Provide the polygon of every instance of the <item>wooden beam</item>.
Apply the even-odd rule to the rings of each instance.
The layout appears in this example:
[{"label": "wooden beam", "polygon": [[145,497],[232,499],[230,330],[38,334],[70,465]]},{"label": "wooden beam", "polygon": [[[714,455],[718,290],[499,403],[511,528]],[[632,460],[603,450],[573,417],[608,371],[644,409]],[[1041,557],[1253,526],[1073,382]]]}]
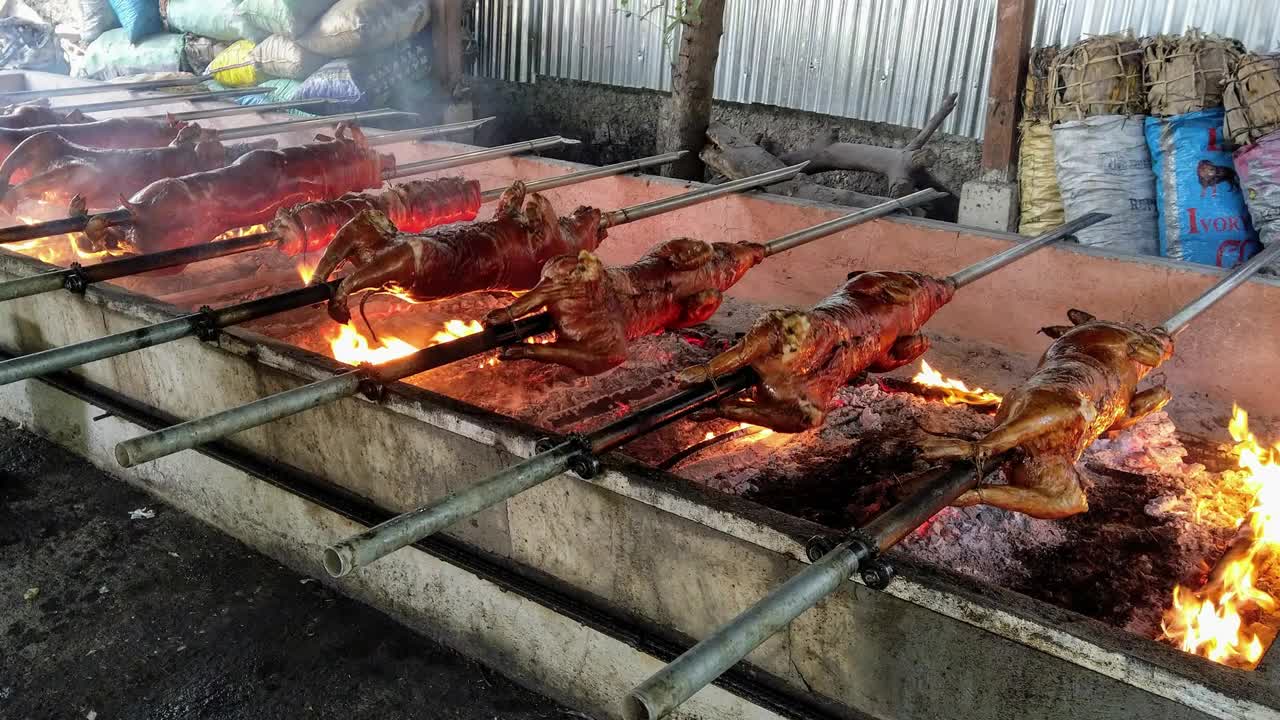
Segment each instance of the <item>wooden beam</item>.
[{"label": "wooden beam", "polygon": [[995,39],[991,59],[991,67],[986,119],[983,141],[982,167],[984,171],[1004,174],[1006,178],[1012,178],[1016,159],[1016,131],[1031,42],[1036,0],[998,0]]}]

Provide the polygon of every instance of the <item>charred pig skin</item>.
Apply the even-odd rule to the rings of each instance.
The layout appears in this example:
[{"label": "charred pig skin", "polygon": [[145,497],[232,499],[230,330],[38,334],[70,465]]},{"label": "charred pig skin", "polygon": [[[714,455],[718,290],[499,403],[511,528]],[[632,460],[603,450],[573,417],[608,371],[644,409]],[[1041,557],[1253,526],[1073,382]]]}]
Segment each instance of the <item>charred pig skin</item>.
[{"label": "charred pig skin", "polygon": [[341,125],[336,138],[318,137],[319,142],[275,150],[254,150],[222,168],[155,181],[122,203],[132,216],[129,224],[110,226],[93,218],[84,232],[91,249],[119,247],[147,254],[210,241],[228,230],[269,222],[280,209],[312,200],[339,197],[347,192],[381,185],[383,173],[394,166],[394,160],[371,149],[359,129]]},{"label": "charred pig skin", "polygon": [[290,208],[280,209],[269,228],[281,238],[281,250],[291,256],[325,249],[341,228],[360,213],[369,210],[381,212],[400,232],[417,233],[437,226],[476,219],[482,203],[479,182],[455,177],[399,183],[377,192],[351,193],[335,200],[314,201]]},{"label": "charred pig skin", "polygon": [[1084,311],[1073,310],[1068,314],[1074,326],[1053,326],[1043,330],[1056,340],[1048,347],[1032,377],[1004,397],[996,417],[996,428],[977,441],[930,437],[921,448],[923,457],[940,460],[973,460],[981,467],[987,459],[1017,449],[1022,451],[1005,464],[1008,485],[991,485],[967,492],[955,502],[960,506],[985,504],[1043,519],[1056,519],[1087,511],[1088,502],[1076,463],[1086,448],[1104,432],[1121,430],[1165,406],[1172,394],[1162,385],[1137,392],[1139,381],[1173,354],[1173,340],[1163,329],[1098,320]]},{"label": "charred pig skin", "polygon": [[683,370],[679,380],[692,385],[750,366],[760,379],[744,396],[722,401],[712,409],[716,415],[789,433],[805,431],[822,425],[836,390],[864,371],[887,372],[916,360],[930,345],[919,329],[953,297],[956,288],[951,281],[913,272],[854,272],[839,290],[809,310],[773,310],[756,321],[742,340],[707,363]]},{"label": "charred pig skin", "polygon": [[20,143],[32,136],[45,132],[52,132],[70,142],[81,146],[103,148],[154,148],[169,145],[184,128],[191,127],[201,131],[201,139],[216,139],[216,130],[202,130],[196,125],[174,120],[139,118],[116,118],[90,122],[33,126],[18,128],[0,128],[0,161],[8,157]]},{"label": "charred pig skin", "polygon": [[608,269],[590,250],[555,258],[543,267],[541,280],[533,289],[506,308],[495,310],[484,319],[487,325],[501,324],[544,307],[554,320],[557,340],[548,344],[520,344],[503,349],[503,359],[526,359],[565,365],[584,375],[598,374],[626,362],[629,342],[640,337],[704,322],[712,316],[723,301],[723,293],[765,258],[765,246],[755,243],[709,243],[688,238],[678,238],[660,244],[632,265]]},{"label": "charred pig skin", "polygon": [[343,324],[351,318],[348,307],[350,296],[357,291],[382,289],[393,290],[417,302],[482,291],[511,291],[531,289],[538,281],[543,264],[557,256],[595,249],[605,236],[600,210],[582,207],[564,219],[557,216],[549,201],[535,193],[527,196],[524,184],[517,181],[501,195],[493,220],[441,228],[426,234],[400,233],[381,211],[364,210],[338,232],[315,270],[311,283],[322,282],[343,265],[350,262],[352,269],[340,283],[329,303],[329,314]]},{"label": "charred pig skin", "polygon": [[0,165],[0,187],[2,208],[10,213],[22,202],[40,200],[52,203],[66,203],[76,195],[81,196],[87,208],[98,209],[116,205],[121,194],[131,194],[160,179],[181,176],[225,166],[250,150],[275,148],[275,141],[269,140],[234,146],[199,139],[199,130],[190,127],[181,131],[171,144],[160,148],[99,148],[77,145],[52,132],[43,132],[25,139]]}]

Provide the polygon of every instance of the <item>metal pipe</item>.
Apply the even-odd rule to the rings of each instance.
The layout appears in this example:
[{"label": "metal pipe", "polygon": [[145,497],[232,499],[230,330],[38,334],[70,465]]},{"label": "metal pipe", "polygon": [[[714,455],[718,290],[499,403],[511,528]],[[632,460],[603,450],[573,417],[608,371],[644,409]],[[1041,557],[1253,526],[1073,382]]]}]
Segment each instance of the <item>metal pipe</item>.
[{"label": "metal pipe", "polygon": [[[20,242],[84,230],[91,216],[87,215],[77,215],[44,222],[13,226],[0,229],[0,245]],[[112,225],[129,222],[132,218],[128,210],[122,208],[95,215]]]},{"label": "metal pipe", "polygon": [[384,132],[374,136],[370,139],[377,139],[382,144],[407,140],[421,140],[432,137],[476,129],[496,119],[497,116],[488,116],[486,117],[434,126],[434,133],[424,134],[418,131],[421,129],[408,129]]},{"label": "metal pipe", "polygon": [[85,86],[61,88],[38,89],[0,93],[0,101],[9,102],[20,102],[29,98],[49,98],[123,91],[142,91],[162,88],[198,85],[213,78],[212,74],[186,78],[175,78],[160,80],[140,81],[125,83],[104,83]]},{"label": "metal pipe", "polygon": [[277,111],[317,105],[329,102],[325,99],[304,99],[283,102],[267,103],[255,105],[239,105],[231,107],[168,113],[153,117],[162,118],[170,118],[181,121],[188,121],[224,117],[247,114]]},{"label": "metal pipe", "polygon": [[601,220],[601,227],[610,227],[635,221],[697,204],[742,190],[755,188],[781,182],[792,177],[800,172],[808,165],[808,161],[799,164],[716,185],[703,188],[687,193],[605,213]]},{"label": "metal pipe", "polygon": [[580,141],[559,136],[550,136],[534,140],[514,143],[446,157],[410,163],[396,168],[389,178],[398,178],[416,174],[446,169],[522,153],[579,144]]},{"label": "metal pipe", "polygon": [[1089,213],[971,265],[951,275],[948,279],[958,288],[968,285],[1056,241],[1108,218],[1108,214],[1094,212]]},{"label": "metal pipe", "polygon": [[214,310],[198,312],[141,328],[20,356],[0,363],[0,385],[58,371],[203,333],[277,313],[303,307],[328,300],[336,286],[336,280]]},{"label": "metal pipe", "polygon": [[1171,335],[1179,334],[1196,317],[1213,306],[1241,285],[1261,268],[1280,257],[1280,243],[1275,243],[1232,271],[1216,283],[1205,292],[1176,313],[1160,326]]},{"label": "metal pipe", "polygon": [[265,94],[271,92],[271,87],[255,87],[249,88],[234,89],[195,93],[175,94],[90,103],[76,108],[82,112],[86,113],[182,102],[195,102],[235,98],[245,96]]},{"label": "metal pipe", "polygon": [[[677,151],[614,164],[526,183],[526,190],[530,192],[538,192],[625,173],[634,170],[670,163],[688,154],[688,151]],[[497,200],[507,188],[496,188],[481,193],[481,201],[485,203]]]},{"label": "metal pipe", "polygon": [[311,118],[306,118],[228,129],[218,129],[217,140],[234,140],[332,125],[342,122],[350,122],[380,118],[397,117],[417,117],[417,113],[383,109],[355,112]]},{"label": "metal pipe", "polygon": [[74,266],[0,283],[0,302],[64,288],[80,292],[90,284],[132,275],[255,250],[277,244],[279,239],[274,233],[264,232],[214,242],[103,262],[89,267]]},{"label": "metal pipe", "polygon": [[957,466],[938,475],[919,492],[876,518],[858,535],[840,544],[751,607],[679,657],[632,691],[624,700],[623,715],[626,720],[656,720],[666,715],[738,662],[767,639],[785,627],[794,619],[840,587],[859,567],[861,563],[892,546],[976,483],[975,470]]},{"label": "metal pipe", "polygon": [[118,463],[127,468],[199,446],[242,431],[356,394],[366,382],[381,384],[392,382],[549,331],[552,327],[551,318],[543,313],[500,328],[494,328],[429,347],[380,366],[355,370],[259,399],[248,404],[182,423],[120,443],[114,450]]},{"label": "metal pipe", "polygon": [[830,220],[824,223],[777,238],[767,243],[765,253],[767,257],[798,247],[812,241],[853,226],[888,215],[899,210],[906,209],[944,197],[947,193],[931,189],[925,189],[910,194],[901,198],[892,200]]},{"label": "metal pipe", "polygon": [[707,403],[742,390],[754,381],[754,372],[745,368],[715,383],[707,382],[680,392],[617,421],[582,438],[572,438],[447,497],[398,516],[328,548],[324,551],[324,566],[333,577],[340,577],[437,532],[457,522],[559,475],[572,467],[590,476],[590,463],[575,467],[578,462],[617,446],[686,415]]}]

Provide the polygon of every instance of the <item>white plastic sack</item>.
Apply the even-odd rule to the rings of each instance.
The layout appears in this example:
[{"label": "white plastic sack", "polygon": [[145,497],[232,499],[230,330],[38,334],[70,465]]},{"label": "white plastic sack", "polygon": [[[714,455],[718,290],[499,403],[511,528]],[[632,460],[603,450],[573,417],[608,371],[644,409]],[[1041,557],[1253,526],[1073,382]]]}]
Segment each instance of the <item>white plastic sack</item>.
[{"label": "white plastic sack", "polygon": [[243,0],[240,6],[240,13],[253,25],[268,33],[279,34],[292,38],[296,38],[307,30],[313,22],[334,4],[334,0]]},{"label": "white plastic sack", "polygon": [[95,41],[103,32],[120,26],[118,20],[107,0],[79,0],[79,34],[81,42],[86,44]]},{"label": "white plastic sack", "polygon": [[326,57],[335,58],[371,53],[388,48],[419,33],[427,24],[430,18],[429,0],[340,0],[325,12],[307,32],[298,38],[298,43],[303,47]]},{"label": "white plastic sack", "polygon": [[89,46],[77,69],[77,76],[91,79],[108,80],[122,76],[146,73],[164,73],[181,72],[184,38],[182,34],[159,34],[146,39],[136,45],[132,44],[125,29],[117,28],[104,33]]},{"label": "white plastic sack", "polygon": [[272,35],[257,45],[249,55],[263,72],[270,76],[300,81],[306,78],[326,62],[326,58],[303,48],[293,41],[283,35]]},{"label": "white plastic sack", "polygon": [[240,0],[168,0],[167,11],[167,23],[171,30],[228,42],[234,42],[244,38],[255,42],[264,38],[268,35],[251,24],[240,12]]},{"label": "white plastic sack", "polygon": [[1066,220],[1071,221],[1090,212],[1103,212],[1112,215],[1109,219],[1075,233],[1081,244],[1102,247],[1128,253],[1154,255],[1158,253],[1157,220],[1157,204],[1151,159],[1144,135],[1144,116],[1104,115],[1060,124],[1052,130],[1056,169]]}]

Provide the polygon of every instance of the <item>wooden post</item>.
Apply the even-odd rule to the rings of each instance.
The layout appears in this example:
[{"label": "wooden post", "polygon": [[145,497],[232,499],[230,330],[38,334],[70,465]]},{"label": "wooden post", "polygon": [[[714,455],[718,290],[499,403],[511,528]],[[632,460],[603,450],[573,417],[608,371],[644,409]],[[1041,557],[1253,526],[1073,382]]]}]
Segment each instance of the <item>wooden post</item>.
[{"label": "wooden post", "polygon": [[[672,68],[672,94],[660,113],[656,142],[658,152],[691,151],[684,158],[667,166],[667,174],[673,177],[702,181],[705,167],[698,154],[706,142],[705,134],[710,123],[715,71],[722,32],[726,0],[701,0],[692,6],[697,8],[684,18],[679,47]],[[672,3],[673,8],[678,12],[688,3]]]},{"label": "wooden post", "polygon": [[982,164],[984,174],[999,177],[1006,182],[1013,178],[1016,159],[1016,136],[1023,84],[1026,76],[1036,4],[1036,0],[998,0],[996,30],[991,61],[990,83],[983,143]]},{"label": "wooden post", "polygon": [[[432,16],[429,31],[433,33],[434,57],[433,77],[442,96],[449,99],[441,122],[448,123],[473,119],[474,113],[471,101],[465,92],[463,58],[463,0],[431,0]],[[471,135],[451,137],[459,142],[471,142]]]}]

